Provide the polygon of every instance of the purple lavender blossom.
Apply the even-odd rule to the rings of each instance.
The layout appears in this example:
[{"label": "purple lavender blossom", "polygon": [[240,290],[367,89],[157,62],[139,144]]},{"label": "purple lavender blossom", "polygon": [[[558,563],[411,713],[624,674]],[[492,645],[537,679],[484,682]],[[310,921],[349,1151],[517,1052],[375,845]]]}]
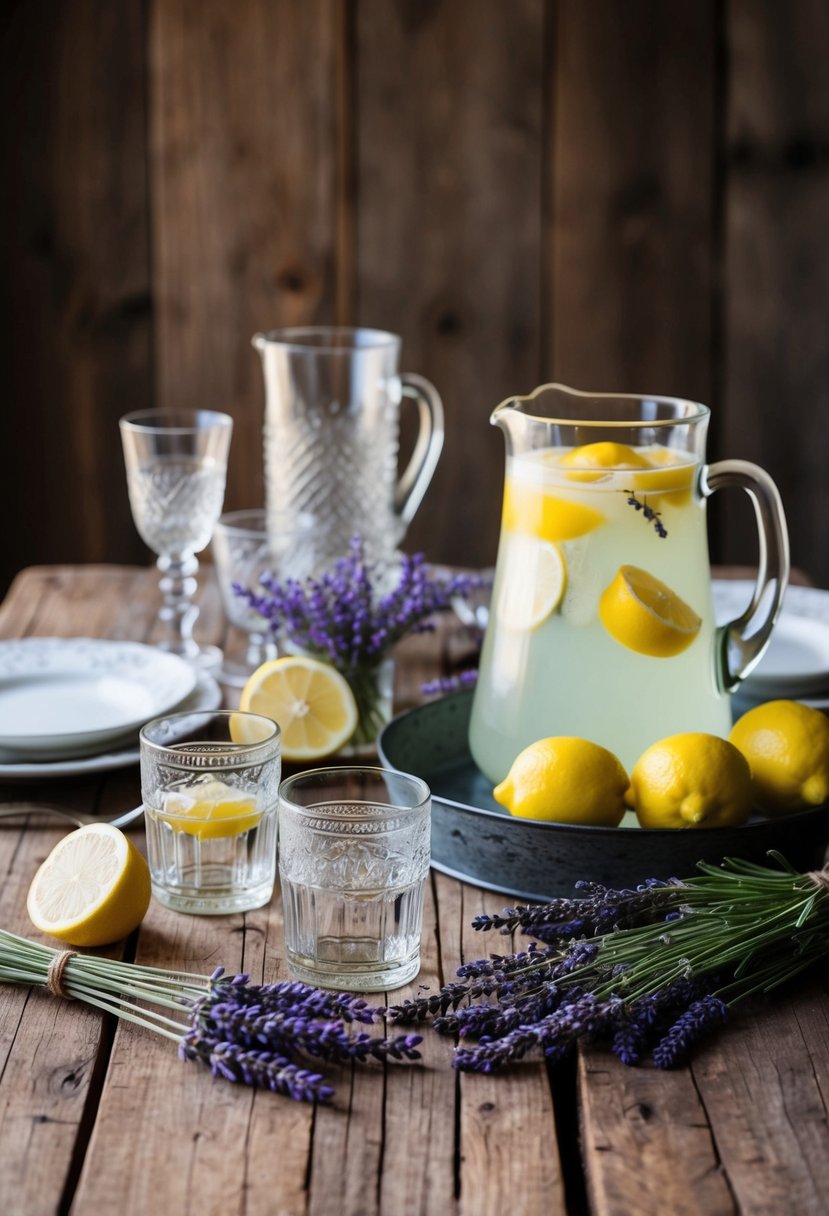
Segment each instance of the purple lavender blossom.
[{"label": "purple lavender blossom", "polygon": [[657,1067],[664,1069],[670,1069],[683,1062],[690,1053],[691,1049],[706,1035],[724,1023],[728,1016],[728,1008],[724,1001],[712,994],[708,994],[694,1003],[683,1013],[657,1045],[653,1052],[653,1060]]},{"label": "purple lavender blossom", "polygon": [[235,584],[233,590],[266,620],[275,638],[285,636],[292,644],[327,660],[345,675],[360,667],[376,666],[393,645],[411,632],[423,632],[433,628],[430,618],[437,612],[449,608],[452,598],[466,595],[480,581],[474,576],[431,577],[423,553],[402,556],[396,584],[383,594],[374,586],[382,571],[367,560],[362,539],[357,535],[351,539],[348,555],[337,560],[331,570],[302,582],[290,578],[281,583],[267,573],[260,580],[262,591]]},{"label": "purple lavender blossom", "polygon": [[198,1059],[209,1065],[214,1075],[287,1095],[298,1100],[325,1101],[334,1093],[321,1074],[307,1069],[298,1055],[343,1063],[419,1059],[420,1035],[407,1033],[389,1039],[353,1029],[354,1023],[374,1023],[385,1010],[373,1008],[359,995],[321,990],[303,983],[290,981],[267,985],[252,985],[247,974],[227,978],[220,971],[214,973],[208,994],[193,1003],[190,1013],[190,1028],[179,1045],[183,1059]]},{"label": "purple lavender blossom", "polygon": [[427,696],[446,695],[466,690],[474,687],[478,679],[478,669],[464,670],[456,675],[445,676],[434,679],[425,683],[421,687],[422,695]]}]

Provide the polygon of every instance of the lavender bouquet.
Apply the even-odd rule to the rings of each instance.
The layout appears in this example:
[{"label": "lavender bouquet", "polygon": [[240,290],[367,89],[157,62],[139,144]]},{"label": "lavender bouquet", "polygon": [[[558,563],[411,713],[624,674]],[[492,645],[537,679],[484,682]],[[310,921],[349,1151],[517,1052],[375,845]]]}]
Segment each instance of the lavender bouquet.
[{"label": "lavender bouquet", "polygon": [[418,1059],[419,1034],[403,1033],[391,1039],[370,1034],[362,1027],[378,1020],[381,1010],[369,1008],[362,997],[325,991],[294,981],[255,986],[247,975],[225,976],[221,967],[208,976],[149,967],[49,947],[0,930],[0,982],[46,986],[54,995],[79,1000],[177,1042],[181,1059],[199,1061],[211,1068],[213,1076],[282,1094],[299,1101],[328,1101],[335,1091],[317,1066],[319,1062],[343,1063]]},{"label": "lavender bouquet", "polygon": [[332,664],[347,679],[357,703],[358,723],[351,745],[357,747],[373,744],[391,709],[382,685],[383,665],[394,645],[408,635],[434,629],[434,613],[449,608],[454,597],[465,597],[478,582],[474,576],[435,577],[431,575],[423,554],[402,555],[398,569],[368,561],[361,537],[352,538],[349,553],[318,578],[277,580],[268,574],[262,576],[259,589],[234,585],[234,592],[267,621],[275,640],[285,638],[292,646]]},{"label": "lavender bouquet", "polygon": [[757,992],[769,992],[829,955],[829,870],[799,874],[775,852],[778,870],[728,858],[718,867],[699,863],[700,874],[686,880],[648,881],[633,890],[613,890],[592,882],[577,883],[583,897],[506,910],[498,916],[479,916],[472,925],[479,930],[519,931],[535,939],[526,950],[467,963],[458,970],[458,979],[436,992],[388,1009],[393,1024],[413,1024],[430,1019],[438,1032],[459,1037],[453,1064],[460,1070],[492,1072],[538,1048],[550,1062],[569,1054],[579,1038],[605,1038],[624,1064],[637,1065],[649,1050],[656,1067],[669,1068],[681,1063],[700,1039],[723,1023],[734,1006]]}]

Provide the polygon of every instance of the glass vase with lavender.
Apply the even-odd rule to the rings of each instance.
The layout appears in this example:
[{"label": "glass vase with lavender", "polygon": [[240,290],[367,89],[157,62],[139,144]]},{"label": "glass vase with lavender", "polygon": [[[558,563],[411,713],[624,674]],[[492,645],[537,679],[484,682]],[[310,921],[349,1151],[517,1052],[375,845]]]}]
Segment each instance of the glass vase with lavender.
[{"label": "glass vase with lavender", "polygon": [[404,637],[434,629],[433,614],[450,608],[455,599],[466,596],[477,583],[473,575],[433,575],[422,553],[413,555],[397,554],[393,562],[372,561],[367,557],[362,539],[357,535],[350,541],[349,552],[316,578],[278,580],[268,573],[262,575],[258,589],[236,585],[234,589],[267,623],[275,639],[286,647],[328,662],[344,676],[354,694],[359,721],[349,746],[350,753],[370,751],[392,713],[393,662],[390,651]]}]

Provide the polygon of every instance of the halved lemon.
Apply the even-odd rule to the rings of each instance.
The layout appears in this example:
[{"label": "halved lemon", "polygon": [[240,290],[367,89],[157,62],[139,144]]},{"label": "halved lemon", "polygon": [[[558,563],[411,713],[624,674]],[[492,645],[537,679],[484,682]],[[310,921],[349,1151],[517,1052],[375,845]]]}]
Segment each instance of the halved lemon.
[{"label": "halved lemon", "polygon": [[143,919],[150,902],[151,886],[148,863],[123,832],[109,824],[96,822],[71,832],[56,845],[37,871],[28,892],[27,908],[30,919],[37,929],[74,946],[93,947],[118,941],[136,928]]},{"label": "halved lemon", "polygon": [[285,656],[265,663],[250,677],[241,694],[239,710],[260,714],[277,722],[281,730],[282,754],[286,760],[312,760],[334,753],[348,741],[357,726],[358,712],[352,691],[344,677],[330,664],[305,656]]},{"label": "halved lemon", "polygon": [[530,537],[518,536],[511,538],[499,600],[498,612],[499,622],[511,630],[521,632],[536,628],[555,611],[564,596],[567,580],[565,559],[559,547],[546,541],[537,541]]},{"label": "halved lemon", "polygon": [[177,831],[204,839],[222,838],[238,835],[256,826],[262,817],[255,796],[216,779],[209,779],[180,789],[165,791],[158,817]]},{"label": "halved lemon", "polygon": [[561,459],[561,465],[567,469],[566,477],[570,480],[589,482],[601,480],[614,471],[631,470],[649,467],[647,460],[629,445],[608,441],[604,441],[580,446],[567,451]]},{"label": "halved lemon", "polygon": [[645,470],[632,474],[632,487],[634,491],[648,494],[651,506],[665,495],[670,506],[682,506],[690,500],[694,478],[698,465],[688,458],[688,454],[684,452],[674,452],[662,446],[648,451],[648,459],[644,462]]},{"label": "halved lemon", "polygon": [[702,621],[695,611],[664,583],[646,571],[632,565],[622,565],[599,599],[599,617],[608,633],[620,644],[640,654],[656,657],[672,657],[684,651],[697,637]]},{"label": "halved lemon", "polygon": [[557,497],[536,486],[527,485],[508,478],[505,488],[503,512],[503,525],[506,530],[524,534],[553,543],[574,539],[591,531],[605,521],[604,514],[592,507],[573,500]]}]

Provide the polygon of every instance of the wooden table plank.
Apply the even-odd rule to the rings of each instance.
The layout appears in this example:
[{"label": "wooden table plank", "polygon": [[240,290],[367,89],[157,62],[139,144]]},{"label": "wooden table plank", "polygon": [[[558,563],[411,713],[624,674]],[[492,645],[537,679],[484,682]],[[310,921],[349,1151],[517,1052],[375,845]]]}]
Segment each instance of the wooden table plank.
[{"label": "wooden table plank", "polygon": [[[450,1066],[452,1043],[426,1030],[422,1063],[336,1070],[337,1095],[329,1109],[317,1109],[212,1079],[201,1065],[179,1063],[174,1044],[39,993],[0,987],[0,1211],[19,1216],[70,1210],[77,1216],[118,1209],[136,1216],[162,1211],[293,1216],[404,1213],[477,1216],[513,1209],[522,1213],[673,1214],[823,1213],[829,1186],[829,1005],[826,980],[818,978],[810,989],[742,1013],[685,1068],[668,1074],[650,1068],[626,1069],[604,1049],[590,1047],[579,1055],[578,1076],[534,1062],[495,1077],[455,1074]],[[155,570],[57,567],[24,572],[0,611],[0,636],[46,633],[149,637],[158,604]],[[219,963],[267,981],[286,977],[279,897],[268,908],[244,915],[211,918],[180,916],[153,903],[134,944],[139,961],[209,972]],[[395,1001],[450,980],[461,960],[510,949],[509,938],[474,933],[469,924],[477,911],[497,911],[508,901],[433,871],[425,909],[422,971],[416,983],[388,998]],[[32,937],[24,897],[33,872],[63,831],[35,818],[0,824],[0,923]],[[2,800],[28,798],[112,813],[134,804],[140,792],[135,765],[106,775],[0,786]],[[458,657],[457,635],[447,619],[435,637],[415,637],[398,649],[397,708],[419,701],[422,681]],[[222,640],[225,627],[209,569],[200,588],[204,640]]]}]

